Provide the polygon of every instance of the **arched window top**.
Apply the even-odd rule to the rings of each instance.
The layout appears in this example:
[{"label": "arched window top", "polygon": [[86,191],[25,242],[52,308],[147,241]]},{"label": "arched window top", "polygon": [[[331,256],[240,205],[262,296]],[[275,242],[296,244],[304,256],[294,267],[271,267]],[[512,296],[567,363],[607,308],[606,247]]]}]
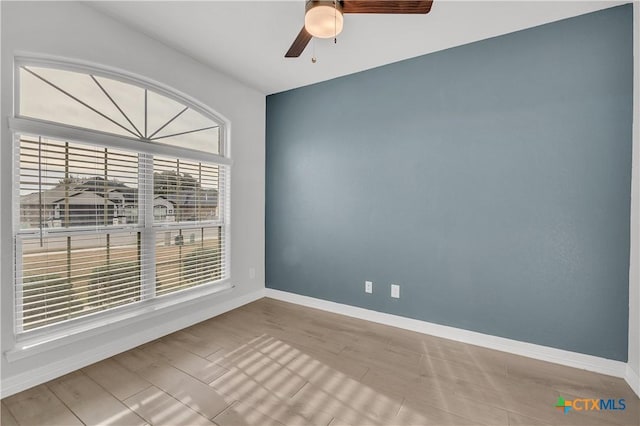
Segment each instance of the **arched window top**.
[{"label": "arched window top", "polygon": [[18,69],[20,82],[17,109],[17,116],[36,119],[137,139],[144,142],[154,142],[216,154],[222,154],[224,124],[221,120],[184,101],[178,101],[178,96],[170,97],[143,85],[130,82],[126,78],[116,79],[93,73],[41,65],[19,64]]}]

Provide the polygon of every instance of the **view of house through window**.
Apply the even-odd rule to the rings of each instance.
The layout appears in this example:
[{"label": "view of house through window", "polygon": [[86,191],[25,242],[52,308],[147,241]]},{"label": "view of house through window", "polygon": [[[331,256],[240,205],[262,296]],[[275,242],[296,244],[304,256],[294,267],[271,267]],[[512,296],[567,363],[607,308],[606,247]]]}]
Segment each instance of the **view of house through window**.
[{"label": "view of house through window", "polygon": [[[19,116],[25,127],[37,121],[41,135],[16,132],[16,189],[19,200],[14,219],[16,234],[16,329],[18,333],[40,328],[125,305],[131,305],[193,287],[218,283],[227,278],[227,207],[229,167],[220,154],[221,124],[197,111],[143,87],[92,75],[52,68],[20,66]],[[114,144],[92,142],[92,131],[107,132],[115,138]],[[46,135],[47,125],[56,130],[56,138]],[[60,130],[69,132],[69,139],[60,138]]]}]

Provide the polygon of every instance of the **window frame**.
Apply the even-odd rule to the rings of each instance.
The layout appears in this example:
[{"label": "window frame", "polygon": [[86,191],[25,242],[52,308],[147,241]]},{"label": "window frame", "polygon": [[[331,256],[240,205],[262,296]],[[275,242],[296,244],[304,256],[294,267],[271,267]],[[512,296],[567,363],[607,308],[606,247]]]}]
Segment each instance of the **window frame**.
[{"label": "window frame", "polygon": [[[232,289],[231,276],[231,234],[230,184],[232,162],[229,153],[230,121],[193,98],[161,84],[115,69],[75,62],[28,57],[15,57],[13,86],[14,92],[14,110],[9,120],[9,128],[12,134],[12,233],[13,243],[12,317],[15,342],[23,347],[27,347],[98,328],[103,326],[163,309],[174,308],[183,303],[199,299],[204,296]],[[150,239],[146,243],[151,253],[146,252],[152,272],[143,277],[140,290],[146,297],[138,302],[108,309],[33,330],[23,331],[19,325],[17,313],[19,307],[18,274],[21,266],[20,241],[40,233],[39,229],[25,230],[20,228],[20,209],[19,188],[20,158],[20,135],[54,139],[109,148],[122,149],[139,155],[139,177],[147,173],[153,176],[153,157],[160,156],[216,164],[225,168],[226,173],[219,189],[218,207],[219,217],[214,220],[198,222],[154,223],[153,184],[139,187],[138,191],[145,191],[149,206],[137,205],[139,223],[112,225],[87,229],[51,229],[46,231],[49,236],[88,233],[112,233],[141,232],[141,238]],[[24,66],[47,67],[105,77],[152,91],[178,102],[219,123],[220,131],[218,154],[164,144],[143,139],[118,135],[24,116],[20,116],[20,68]],[[155,297],[154,277],[149,284],[148,276],[155,277],[155,234],[161,230],[216,227],[220,226],[223,233],[223,269],[226,277],[212,284],[206,284],[180,290],[174,293]],[[146,172],[140,172],[141,168],[146,168]]]}]

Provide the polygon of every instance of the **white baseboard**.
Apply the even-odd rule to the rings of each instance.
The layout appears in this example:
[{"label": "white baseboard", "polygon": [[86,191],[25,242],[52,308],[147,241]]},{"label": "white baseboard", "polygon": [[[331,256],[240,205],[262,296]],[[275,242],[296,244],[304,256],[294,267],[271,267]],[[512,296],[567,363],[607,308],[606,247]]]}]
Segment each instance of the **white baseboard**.
[{"label": "white baseboard", "polygon": [[634,392],[640,397],[640,373],[633,370],[629,364],[627,364],[624,378]]},{"label": "white baseboard", "polygon": [[155,327],[138,332],[97,347],[20,374],[2,380],[2,385],[0,391],[0,397],[3,398],[56,378],[91,364],[107,358],[163,336],[237,308],[251,302],[263,298],[263,289],[230,300],[206,309],[196,310],[169,323],[159,322]]},{"label": "white baseboard", "polygon": [[266,288],[264,296],[326,311],[426,334],[519,355],[563,365],[595,372],[626,379],[637,394],[637,379],[635,375],[636,387],[627,378],[631,369],[623,362],[559,349],[485,334],[384,313],[273,289]]}]

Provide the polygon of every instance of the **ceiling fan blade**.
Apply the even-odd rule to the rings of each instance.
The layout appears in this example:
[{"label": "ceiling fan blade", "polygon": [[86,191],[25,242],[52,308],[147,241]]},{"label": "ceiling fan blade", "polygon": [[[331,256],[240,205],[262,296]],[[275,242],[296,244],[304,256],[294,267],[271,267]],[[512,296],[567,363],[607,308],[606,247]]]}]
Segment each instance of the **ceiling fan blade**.
[{"label": "ceiling fan blade", "polygon": [[432,6],[433,0],[414,1],[400,0],[343,0],[343,13],[396,14],[425,14],[429,12]]},{"label": "ceiling fan blade", "polygon": [[299,57],[302,53],[311,39],[313,37],[306,30],[303,25],[303,27],[289,49],[285,55],[285,57],[289,58],[294,57]]}]

